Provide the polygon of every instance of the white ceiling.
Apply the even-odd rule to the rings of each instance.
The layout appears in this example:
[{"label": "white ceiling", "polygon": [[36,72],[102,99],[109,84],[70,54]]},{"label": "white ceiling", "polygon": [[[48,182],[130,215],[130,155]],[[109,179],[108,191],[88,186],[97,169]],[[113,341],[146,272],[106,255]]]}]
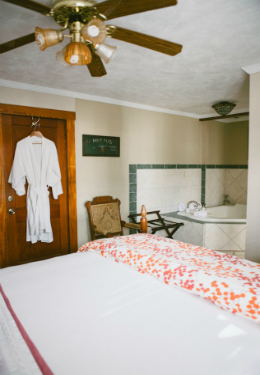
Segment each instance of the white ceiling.
[{"label": "white ceiling", "polygon": [[[55,89],[64,90],[121,101],[156,107],[166,110],[188,113],[199,116],[216,114],[210,106],[219,101],[227,100],[237,104],[235,112],[246,111],[249,106],[249,77],[241,68],[246,66],[260,63],[260,0],[179,0],[178,5],[163,9],[120,18],[106,22],[178,43],[183,45],[183,51],[178,56],[172,57],[120,41],[108,39],[109,44],[117,46],[117,53],[113,60],[105,66],[108,75],[100,78],[91,77],[86,67],[63,68],[55,59],[56,52],[60,50],[67,40],[60,45],[49,48],[42,53],[35,42],[6,53],[0,56],[0,79]],[[26,9],[0,1],[0,43],[34,32],[34,26],[59,28],[52,19]],[[38,0],[42,3],[51,6],[51,0]]]}]

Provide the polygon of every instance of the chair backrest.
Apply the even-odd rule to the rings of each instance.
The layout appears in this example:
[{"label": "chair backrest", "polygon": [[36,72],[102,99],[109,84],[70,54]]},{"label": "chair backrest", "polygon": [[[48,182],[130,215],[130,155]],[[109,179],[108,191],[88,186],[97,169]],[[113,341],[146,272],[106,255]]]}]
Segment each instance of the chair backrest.
[{"label": "chair backrest", "polygon": [[91,202],[87,202],[86,205],[89,214],[91,234],[93,240],[99,237],[95,232],[95,228],[102,233],[105,238],[106,233],[113,234],[123,234],[121,223],[120,208],[120,203],[121,203],[119,199],[114,199],[110,196],[102,196],[94,198]]}]

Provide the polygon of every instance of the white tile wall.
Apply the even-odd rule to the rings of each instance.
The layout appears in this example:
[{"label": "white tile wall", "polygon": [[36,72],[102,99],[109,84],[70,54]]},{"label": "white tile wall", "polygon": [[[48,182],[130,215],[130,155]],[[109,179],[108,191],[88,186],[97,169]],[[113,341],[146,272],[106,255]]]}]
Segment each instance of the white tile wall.
[{"label": "white tile wall", "polygon": [[225,195],[229,195],[230,204],[239,203],[247,204],[247,169],[217,169],[219,168],[213,169],[206,168],[206,203],[208,207],[219,205],[223,204],[224,198]]},{"label": "white tile wall", "polygon": [[[183,201],[186,205],[189,200],[201,200],[201,169],[137,169],[137,207],[141,207],[143,203],[146,207],[147,211],[160,210],[162,214],[179,210],[177,205]],[[184,223],[184,226],[180,227],[174,236],[174,239],[200,246],[208,247],[213,250],[228,251],[233,251],[239,254],[245,249],[245,240],[246,226],[242,224],[201,224],[183,220],[179,220],[174,218],[173,221],[180,221]],[[224,194],[229,194],[231,203],[246,203],[247,185],[247,169],[216,169],[206,169],[206,200],[207,206],[213,206],[222,204],[224,199]],[[166,232],[162,231],[156,233],[157,235],[166,236]]]},{"label": "white tile wall", "polygon": [[173,212],[178,210],[178,204],[182,202],[186,203],[190,200],[201,200],[201,168],[196,169],[137,169],[137,207],[141,207],[143,203],[146,207],[147,211],[159,210],[163,213]]},{"label": "white tile wall", "polygon": [[204,225],[193,222],[182,220],[184,224],[184,226],[180,227],[174,236],[174,239],[191,244],[201,246],[203,246],[203,226]]},{"label": "white tile wall", "polygon": [[205,201],[207,206],[215,206],[223,204],[224,197],[225,193],[225,170],[223,169],[206,169],[206,197]]},{"label": "white tile wall", "polygon": [[245,246],[246,224],[204,224],[204,246],[209,248],[213,250],[228,250],[245,251]]},{"label": "white tile wall", "polygon": [[[214,250],[226,252],[235,255],[244,257],[245,246],[246,224],[208,224],[210,223],[202,224],[188,221],[176,218],[171,218],[167,217],[167,220],[171,220],[177,222],[183,222],[184,226],[180,227],[174,236],[174,239],[179,240],[183,242],[205,247]],[[167,235],[162,231],[160,234],[162,236]]]},{"label": "white tile wall", "polygon": [[226,169],[225,172],[225,194],[228,194],[230,199],[231,203],[239,203],[246,204],[247,202],[247,187],[248,173],[247,169]]}]

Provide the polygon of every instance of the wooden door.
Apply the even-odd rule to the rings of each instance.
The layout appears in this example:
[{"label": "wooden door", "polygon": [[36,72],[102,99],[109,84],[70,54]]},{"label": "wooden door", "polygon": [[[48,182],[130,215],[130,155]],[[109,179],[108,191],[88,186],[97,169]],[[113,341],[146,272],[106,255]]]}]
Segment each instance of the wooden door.
[{"label": "wooden door", "polygon": [[[34,244],[30,242],[26,242],[26,195],[18,196],[12,188],[10,183],[8,183],[8,179],[12,165],[17,142],[31,134],[33,129],[31,128],[32,118],[27,116],[2,115],[2,122],[3,148],[6,201],[7,238],[9,265],[16,265],[52,257],[69,253],[68,189],[67,183],[66,146],[66,122],[63,120],[41,118],[40,123],[41,125],[40,130],[45,137],[51,140],[55,143],[57,148],[62,179],[63,194],[59,196],[58,200],[53,199],[51,189],[49,188],[51,223],[53,232],[54,242],[48,243],[38,242]],[[16,214],[8,213],[12,209]],[[38,145],[34,147],[42,147]]]}]

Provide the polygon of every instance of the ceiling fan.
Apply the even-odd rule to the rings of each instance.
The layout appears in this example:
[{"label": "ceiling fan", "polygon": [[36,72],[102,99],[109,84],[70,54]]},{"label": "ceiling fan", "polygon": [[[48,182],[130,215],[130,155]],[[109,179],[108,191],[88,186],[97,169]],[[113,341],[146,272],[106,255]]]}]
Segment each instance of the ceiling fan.
[{"label": "ceiling fan", "polygon": [[[107,0],[97,4],[95,0],[54,0],[52,8],[40,3],[30,0],[2,0],[40,13],[46,16],[53,17],[54,21],[61,27],[59,30],[36,28],[34,33],[10,41],[0,45],[0,54],[36,41],[39,47],[43,51],[49,47],[57,44],[65,38],[69,38],[71,42],[56,54],[56,58],[63,66],[68,67],[75,65],[86,65],[92,77],[100,77],[107,74],[103,64],[102,60],[107,63],[111,61],[117,48],[104,43],[106,36],[130,43],[156,51],[173,56],[181,52],[182,45],[167,41],[154,37],[112,25],[105,25],[104,21],[129,15],[176,5],[178,0]],[[69,29],[69,34],[62,34],[65,29]]]}]

